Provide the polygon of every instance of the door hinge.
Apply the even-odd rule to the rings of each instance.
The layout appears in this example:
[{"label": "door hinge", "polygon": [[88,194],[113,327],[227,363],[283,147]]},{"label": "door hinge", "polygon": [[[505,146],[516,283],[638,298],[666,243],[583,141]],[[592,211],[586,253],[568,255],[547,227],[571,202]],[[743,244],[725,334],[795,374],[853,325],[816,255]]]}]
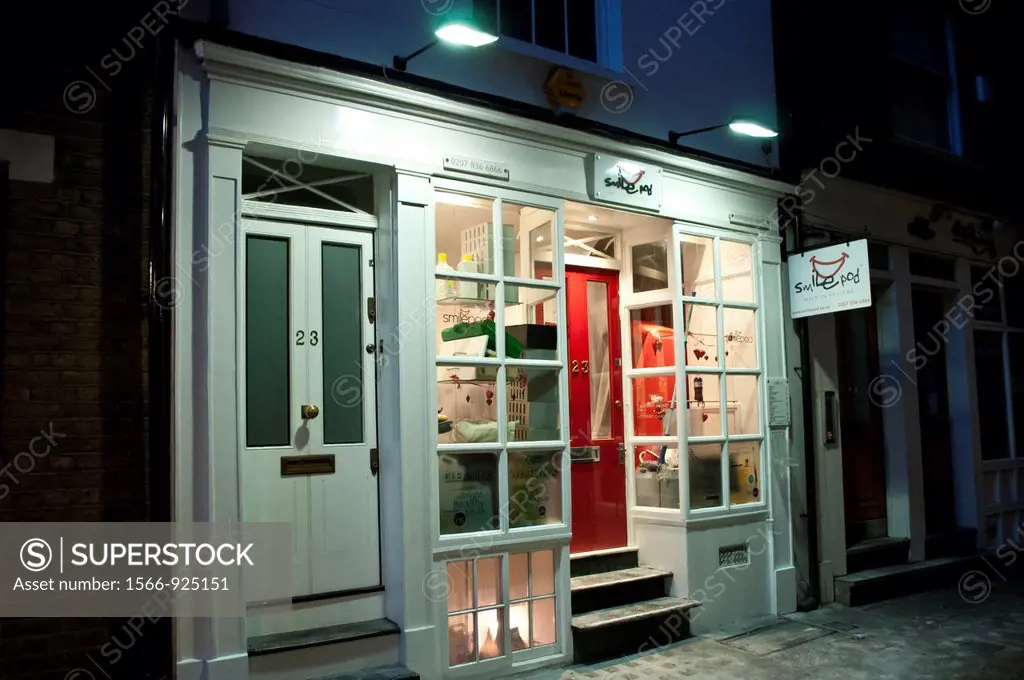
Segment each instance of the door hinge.
[{"label": "door hinge", "polygon": [[367,297],[367,314],[369,323],[374,324],[376,317],[376,304],[375,297]]},{"label": "door hinge", "polygon": [[371,473],[375,476],[377,476],[379,469],[380,465],[379,458],[379,452],[378,448],[370,448],[370,465]]}]

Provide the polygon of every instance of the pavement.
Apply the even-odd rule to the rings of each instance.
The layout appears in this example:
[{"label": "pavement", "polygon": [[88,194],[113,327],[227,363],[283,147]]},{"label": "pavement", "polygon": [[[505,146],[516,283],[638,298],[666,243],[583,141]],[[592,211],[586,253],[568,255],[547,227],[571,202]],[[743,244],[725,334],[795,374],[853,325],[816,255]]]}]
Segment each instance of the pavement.
[{"label": "pavement", "polygon": [[540,671],[517,676],[515,680],[569,680],[597,678],[608,680],[870,680],[1018,680],[1024,677],[1024,585],[996,583],[984,590],[975,587],[933,591],[854,609],[831,603],[814,611],[754,622],[744,627],[700,636],[658,650],[592,665]]}]

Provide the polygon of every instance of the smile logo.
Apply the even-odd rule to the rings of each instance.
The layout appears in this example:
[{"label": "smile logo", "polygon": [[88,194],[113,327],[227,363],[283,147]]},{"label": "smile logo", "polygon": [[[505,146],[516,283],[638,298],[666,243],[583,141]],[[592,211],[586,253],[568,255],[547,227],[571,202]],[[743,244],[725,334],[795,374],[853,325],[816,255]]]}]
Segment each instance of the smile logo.
[{"label": "smile logo", "polygon": [[620,164],[617,168],[619,178],[622,183],[629,186],[634,186],[638,184],[645,175],[645,170],[641,168],[633,173],[629,173],[624,170]]},{"label": "smile logo", "polygon": [[849,257],[845,251],[838,259],[830,261],[825,261],[819,260],[816,256],[812,256],[809,261],[816,276],[821,279],[829,279],[839,274]]}]

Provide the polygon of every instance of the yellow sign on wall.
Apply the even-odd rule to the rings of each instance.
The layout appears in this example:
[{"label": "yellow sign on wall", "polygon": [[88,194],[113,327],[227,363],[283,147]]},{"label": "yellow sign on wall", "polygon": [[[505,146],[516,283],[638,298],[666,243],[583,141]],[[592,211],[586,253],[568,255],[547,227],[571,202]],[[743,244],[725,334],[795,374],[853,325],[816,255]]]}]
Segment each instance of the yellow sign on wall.
[{"label": "yellow sign on wall", "polygon": [[562,109],[577,110],[581,108],[586,96],[585,89],[577,72],[567,68],[554,68],[550,74],[544,86],[544,90],[552,109],[558,110]]}]

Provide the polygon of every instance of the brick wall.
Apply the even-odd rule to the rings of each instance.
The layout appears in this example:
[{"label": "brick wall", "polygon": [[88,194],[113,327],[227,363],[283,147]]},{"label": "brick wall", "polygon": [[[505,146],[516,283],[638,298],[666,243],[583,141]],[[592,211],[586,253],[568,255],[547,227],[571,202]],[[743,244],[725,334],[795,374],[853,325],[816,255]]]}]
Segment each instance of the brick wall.
[{"label": "brick wall", "polygon": [[[9,181],[2,263],[4,294],[2,334],[2,397],[0,465],[5,470],[0,488],[0,521],[143,521],[149,516],[147,481],[147,397],[146,312],[143,297],[147,259],[150,101],[143,66],[120,73],[110,92],[100,90],[96,107],[86,114],[71,113],[62,100],[66,85],[85,74],[80,59],[30,60],[5,88],[5,105],[0,108],[0,127],[55,136],[56,143],[55,180],[52,184]],[[152,645],[167,646],[166,629],[150,624],[136,632],[117,619],[0,619],[0,679],[81,680],[162,678]],[[45,432],[28,453],[32,439]]]}]

